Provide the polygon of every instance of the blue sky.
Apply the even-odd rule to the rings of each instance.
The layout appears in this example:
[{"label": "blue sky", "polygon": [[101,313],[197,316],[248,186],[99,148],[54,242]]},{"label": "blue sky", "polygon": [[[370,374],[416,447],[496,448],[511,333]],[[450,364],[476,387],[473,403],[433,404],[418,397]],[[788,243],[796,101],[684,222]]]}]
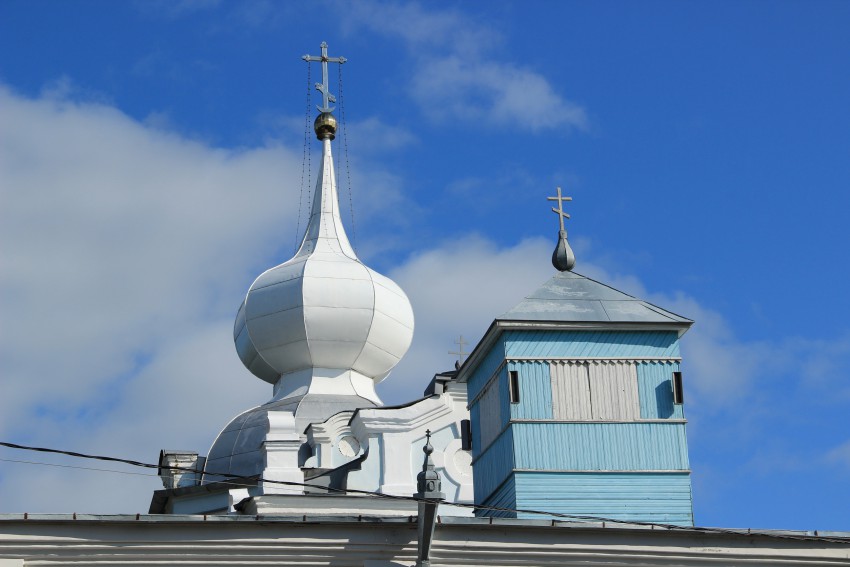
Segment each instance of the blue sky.
[{"label": "blue sky", "polygon": [[[204,451],[231,415],[266,400],[271,392],[238,364],[230,334],[235,310],[254,277],[290,255],[308,203],[301,192],[307,75],[301,56],[327,40],[331,54],[347,56],[343,79],[356,247],[362,259],[400,283],[412,300],[418,325],[411,352],[379,391],[389,404],[416,397],[434,372],[451,367],[452,338],[461,333],[477,341],[490,321],[548,278],[558,222],[545,199],[560,184],[573,199],[568,229],[582,272],[696,320],[683,342],[696,522],[705,526],[849,530],[850,482],[850,328],[846,295],[850,155],[850,5],[845,2],[616,2],[360,3],[0,1],[0,366],[0,437],[7,440],[155,461],[160,447]],[[0,461],[0,511],[144,512],[158,479]],[[3,449],[0,459],[48,460]],[[319,145],[310,135],[311,173],[315,177]],[[341,180],[344,209],[349,198],[347,175]],[[333,148],[345,165],[342,143]],[[88,465],[56,458],[53,464]]]}]

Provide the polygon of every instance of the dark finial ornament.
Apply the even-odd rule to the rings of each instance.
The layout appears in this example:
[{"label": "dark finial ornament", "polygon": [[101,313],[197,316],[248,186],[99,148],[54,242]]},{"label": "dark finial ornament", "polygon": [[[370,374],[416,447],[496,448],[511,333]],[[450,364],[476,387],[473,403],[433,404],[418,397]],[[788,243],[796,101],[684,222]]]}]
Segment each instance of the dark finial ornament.
[{"label": "dark finial ornament", "polygon": [[557,270],[562,272],[569,271],[575,266],[576,260],[575,256],[568,242],[567,238],[566,231],[559,231],[559,236],[558,243],[555,250],[553,251],[552,260],[553,265]]},{"label": "dark finial ornament", "polygon": [[422,471],[417,475],[417,493],[413,495],[418,502],[417,534],[418,538],[416,567],[431,567],[430,552],[433,540],[436,521],[438,504],[445,499],[445,494],[441,492],[441,479],[439,474],[435,469],[434,463],[431,456],[435,449],[430,443],[431,434],[430,430],[426,430],[426,443],[422,449],[425,454]]},{"label": "dark finial ornament", "polygon": [[569,219],[570,215],[563,211],[563,201],[572,201],[571,197],[562,196],[560,187],[557,187],[557,196],[546,198],[550,201],[558,201],[558,208],[552,207],[552,211],[559,215],[559,219],[560,227],[557,246],[553,252],[552,259],[552,264],[557,270],[562,272],[569,271],[575,266],[576,260],[575,256],[568,242],[564,222],[565,218]]},{"label": "dark finial ornament", "polygon": [[439,474],[436,470],[431,456],[435,449],[430,442],[431,434],[430,430],[426,430],[426,443],[422,449],[425,455],[422,470],[417,477],[417,486],[418,492],[415,496],[416,498],[434,500],[441,500],[446,497],[441,491],[441,479]]}]

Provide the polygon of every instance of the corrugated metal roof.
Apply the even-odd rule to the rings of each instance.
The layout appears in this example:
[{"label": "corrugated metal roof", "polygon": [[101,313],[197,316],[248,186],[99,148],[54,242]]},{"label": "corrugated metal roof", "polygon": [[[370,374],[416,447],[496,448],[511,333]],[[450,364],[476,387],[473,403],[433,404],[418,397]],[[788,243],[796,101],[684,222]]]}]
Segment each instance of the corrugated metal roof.
[{"label": "corrugated metal roof", "polygon": [[603,322],[644,323],[678,323],[689,326],[693,321],[670,312],[582,275],[572,272],[559,272],[539,288],[497,319],[503,321]]}]

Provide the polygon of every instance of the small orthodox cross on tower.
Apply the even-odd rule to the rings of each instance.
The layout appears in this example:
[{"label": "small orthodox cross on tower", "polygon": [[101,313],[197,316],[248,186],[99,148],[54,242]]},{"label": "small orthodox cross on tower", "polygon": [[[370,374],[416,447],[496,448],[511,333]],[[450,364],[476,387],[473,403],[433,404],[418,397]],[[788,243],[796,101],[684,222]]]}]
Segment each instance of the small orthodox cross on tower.
[{"label": "small orthodox cross on tower", "polygon": [[575,265],[575,256],[567,240],[567,233],[565,229],[564,222],[565,218],[569,219],[570,215],[563,211],[563,201],[572,201],[571,197],[562,196],[561,188],[557,186],[557,196],[553,197],[547,197],[547,200],[559,202],[557,208],[552,207],[552,211],[558,214],[560,227],[558,238],[558,243],[552,257],[552,262],[554,267],[561,272],[570,271]]},{"label": "small orthodox cross on tower", "polygon": [[552,207],[552,211],[559,215],[560,227],[560,232],[565,232],[564,218],[570,219],[570,215],[564,212],[563,207],[563,201],[572,201],[572,197],[562,197],[561,188],[557,186],[557,197],[547,197],[547,200],[554,201],[558,201],[558,209]]},{"label": "small orthodox cross on tower", "polygon": [[335,96],[329,92],[328,81],[328,62],[343,64],[348,60],[343,57],[328,57],[327,50],[327,42],[321,42],[321,56],[305,55],[301,58],[307,62],[320,61],[322,64],[322,83],[316,83],[315,88],[323,94],[323,106],[316,106],[320,113],[331,113],[334,109],[328,105],[332,102],[336,102]]},{"label": "small orthodox cross on tower", "polygon": [[458,345],[457,351],[449,351],[449,355],[450,354],[458,356],[458,362],[463,363],[464,359],[469,353],[464,351],[463,346],[470,344],[464,340],[461,334],[458,339],[453,342]]}]

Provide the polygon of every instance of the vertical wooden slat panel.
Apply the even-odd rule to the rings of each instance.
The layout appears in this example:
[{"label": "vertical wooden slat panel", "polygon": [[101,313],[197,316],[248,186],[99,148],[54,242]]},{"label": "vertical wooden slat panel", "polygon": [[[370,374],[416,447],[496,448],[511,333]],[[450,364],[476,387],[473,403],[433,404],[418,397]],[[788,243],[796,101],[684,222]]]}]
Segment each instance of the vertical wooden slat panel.
[{"label": "vertical wooden slat panel", "polygon": [[588,369],[591,393],[592,419],[607,420],[637,420],[640,414],[637,386],[637,375],[634,363],[623,361],[595,361],[588,364]]},{"label": "vertical wooden slat panel", "polygon": [[550,377],[552,388],[553,417],[557,420],[588,420],[592,418],[587,363],[569,362],[550,362]]}]

